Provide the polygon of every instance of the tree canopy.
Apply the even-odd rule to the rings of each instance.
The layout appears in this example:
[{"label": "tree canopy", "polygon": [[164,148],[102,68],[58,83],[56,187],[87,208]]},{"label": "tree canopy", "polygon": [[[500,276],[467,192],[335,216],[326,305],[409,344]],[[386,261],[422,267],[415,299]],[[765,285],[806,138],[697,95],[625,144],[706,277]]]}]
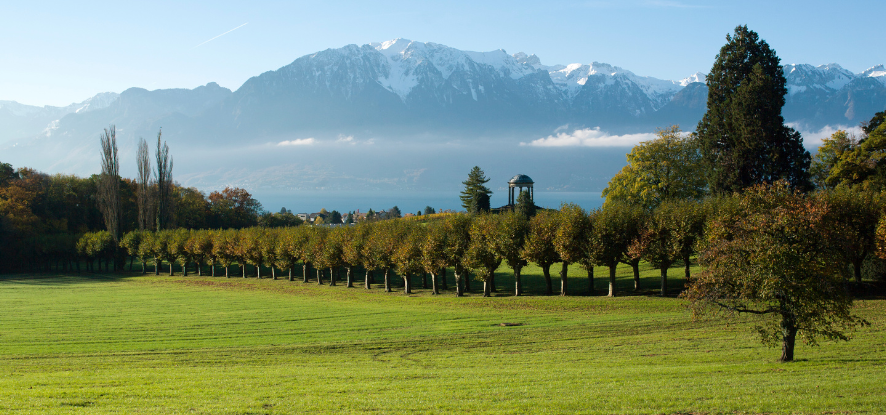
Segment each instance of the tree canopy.
[{"label": "tree canopy", "polygon": [[628,165],[612,178],[602,193],[607,203],[620,202],[641,205],[648,208],[654,207],[666,200],[683,199],[697,200],[704,196],[707,184],[704,177],[701,156],[695,139],[690,135],[682,133],[677,125],[657,130],[657,138],[635,146],[627,156]]},{"label": "tree canopy", "polygon": [[803,189],[809,187],[808,176],[810,156],[803,146],[800,134],[784,124],[781,110],[785,103],[786,82],[780,60],[773,49],[753,31],[744,26],[738,26],[721,49],[706,80],[708,88],[707,111],[698,125],[697,132],[702,155],[705,162],[709,187],[713,193],[729,193],[747,188],[756,184],[785,180],[794,187]]}]

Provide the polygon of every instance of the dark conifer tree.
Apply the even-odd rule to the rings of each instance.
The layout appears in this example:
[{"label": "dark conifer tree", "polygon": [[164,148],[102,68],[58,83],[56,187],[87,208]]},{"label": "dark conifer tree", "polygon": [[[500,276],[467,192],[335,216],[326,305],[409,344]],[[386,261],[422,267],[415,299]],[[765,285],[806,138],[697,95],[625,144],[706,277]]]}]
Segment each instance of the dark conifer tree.
[{"label": "dark conifer tree", "polygon": [[486,178],[484,172],[476,165],[471,171],[467,180],[463,182],[465,188],[461,193],[460,198],[462,202],[462,206],[470,213],[486,212],[490,210],[490,196],[493,192],[484,185],[491,180]]},{"label": "dark conifer tree", "polygon": [[737,26],[733,35],[727,35],[727,44],[722,47],[707,78],[708,94],[707,111],[698,126],[697,131],[707,169],[709,187],[713,193],[728,193],[741,190],[759,183],[771,183],[784,178],[795,188],[808,189],[810,154],[803,148],[801,135],[786,125],[780,111],[785,104],[786,82],[780,60],[773,49],[753,31],[744,26]]}]

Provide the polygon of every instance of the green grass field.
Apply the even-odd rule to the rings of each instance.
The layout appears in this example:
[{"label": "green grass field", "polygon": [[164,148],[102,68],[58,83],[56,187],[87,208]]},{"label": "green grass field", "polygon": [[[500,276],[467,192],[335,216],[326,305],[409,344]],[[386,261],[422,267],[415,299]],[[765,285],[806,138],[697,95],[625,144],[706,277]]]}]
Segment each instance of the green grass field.
[{"label": "green grass field", "polygon": [[[543,297],[540,270],[530,267],[525,274],[529,296],[513,298],[507,269],[498,276],[499,296],[481,299],[479,282],[469,297],[432,296],[415,280],[415,295],[265,279],[88,274],[74,275],[0,275],[0,413],[215,413],[227,414],[376,412],[465,413],[886,413],[886,300],[858,300],[856,310],[873,325],[855,332],[851,341],[811,347],[798,345],[796,363],[777,364],[780,350],[761,346],[747,320],[693,322],[680,299],[655,297],[656,271],[645,268],[643,282],[649,293],[612,298],[581,296],[586,286],[583,269],[571,270],[571,297]],[[626,294],[632,284],[627,267],[620,267],[619,281]],[[605,270],[599,267],[597,289],[603,291]]]}]

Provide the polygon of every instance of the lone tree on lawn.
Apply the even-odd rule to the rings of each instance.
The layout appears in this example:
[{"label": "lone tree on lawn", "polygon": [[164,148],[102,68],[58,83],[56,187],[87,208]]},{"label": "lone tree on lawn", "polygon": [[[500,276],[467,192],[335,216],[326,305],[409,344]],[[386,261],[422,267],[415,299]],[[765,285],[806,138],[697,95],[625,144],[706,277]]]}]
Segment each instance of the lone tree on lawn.
[{"label": "lone tree on lawn", "polygon": [[705,161],[710,191],[717,193],[733,193],[757,184],[786,180],[795,188],[805,189],[810,187],[809,174],[810,154],[804,149],[800,133],[785,125],[781,110],[785,103],[786,82],[780,60],[766,42],[745,26],[737,26],[732,36],[727,35],[727,44],[722,47],[706,80],[708,90],[707,111],[698,125],[697,132],[702,154]]},{"label": "lone tree on lawn", "polygon": [[681,296],[689,300],[694,316],[716,313],[747,314],[760,318],[757,328],[765,344],[782,344],[781,362],[793,361],[795,342],[798,333],[807,343],[814,344],[817,338],[848,340],[845,331],[853,326],[868,325],[866,321],[851,315],[852,300],[838,271],[842,264],[839,244],[833,241],[834,228],[827,218],[828,206],[791,190],[786,182],[780,181],[771,186],[761,185],[752,187],[738,197],[742,215],[727,215],[715,217],[710,223],[705,247],[700,254],[700,262],[704,270]]},{"label": "lone tree on lawn", "polygon": [[462,183],[465,185],[465,190],[461,192],[460,198],[462,202],[462,206],[470,213],[476,213],[490,211],[490,196],[493,192],[484,185],[491,180],[486,178],[484,172],[476,165],[471,171],[467,180]]}]

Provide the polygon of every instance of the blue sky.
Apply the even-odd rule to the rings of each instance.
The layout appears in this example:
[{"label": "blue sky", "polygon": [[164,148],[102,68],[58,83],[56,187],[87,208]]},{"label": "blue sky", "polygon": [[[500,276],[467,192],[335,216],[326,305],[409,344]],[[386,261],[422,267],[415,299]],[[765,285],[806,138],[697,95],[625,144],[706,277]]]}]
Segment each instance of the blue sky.
[{"label": "blue sky", "polygon": [[485,51],[500,49],[537,54],[545,64],[603,62],[620,66],[639,75],[678,80],[697,71],[707,72],[726,36],[736,25],[747,24],[775,49],[784,63],[839,64],[855,73],[886,62],[882,18],[886,13],[886,1],[709,1],[687,0],[567,1],[382,1],[368,2],[224,1],[202,2],[174,1],[131,2],[109,1],[7,1],[0,6],[0,100],[13,100],[32,105],[66,105],[106,91],[121,92],[129,87],[158,88],[192,88],[212,81],[234,90],[250,77],[286,65],[300,56],[324,49],[398,38],[436,42],[464,50]]}]

